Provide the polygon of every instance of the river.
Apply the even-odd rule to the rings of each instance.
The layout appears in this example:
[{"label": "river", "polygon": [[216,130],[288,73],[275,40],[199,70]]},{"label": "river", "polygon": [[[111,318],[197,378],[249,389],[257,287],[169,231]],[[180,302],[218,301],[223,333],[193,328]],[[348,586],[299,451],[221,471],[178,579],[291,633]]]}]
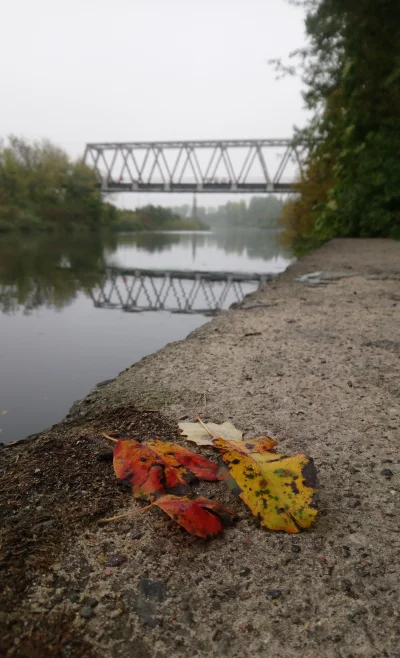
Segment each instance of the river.
[{"label": "river", "polygon": [[[245,294],[256,289],[258,284],[253,282],[233,283],[176,279],[172,281],[139,273],[131,275],[120,271],[129,268],[136,270],[176,270],[275,273],[283,271],[292,259],[280,244],[276,231],[234,230],[219,233],[180,232],[71,237],[4,236],[0,237],[0,442],[12,441],[39,431],[63,418],[74,401],[86,395],[96,383],[116,376],[121,370],[172,341],[179,340],[208,320],[208,316],[227,308]],[[106,277],[104,273],[108,267],[115,268]]]}]

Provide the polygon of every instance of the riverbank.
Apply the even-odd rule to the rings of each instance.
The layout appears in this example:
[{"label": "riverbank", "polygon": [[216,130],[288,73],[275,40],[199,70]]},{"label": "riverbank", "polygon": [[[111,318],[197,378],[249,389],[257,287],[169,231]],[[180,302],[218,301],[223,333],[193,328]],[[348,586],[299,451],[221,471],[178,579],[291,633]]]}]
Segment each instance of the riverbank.
[{"label": "riverbank", "polygon": [[[312,656],[324,658],[394,656],[398,650],[399,504],[399,385],[400,243],[386,240],[335,240],[295,264],[275,281],[177,343],[172,344],[125,370],[116,380],[98,387],[72,408],[69,417],[40,436],[1,450],[2,491],[0,576],[3,586],[2,603],[1,647],[6,656],[70,656],[162,658],[166,656],[245,656],[268,655],[280,658]],[[281,452],[305,451],[314,457],[320,477],[320,516],[312,530],[293,536],[269,533],[259,528],[242,504],[218,485],[203,483],[196,489],[238,512],[241,520],[221,537],[206,543],[187,536],[158,512],[99,528],[96,521],[131,505],[131,495],[116,484],[103,431],[133,438],[158,433],[165,439],[177,440],[177,419],[192,419],[197,410],[205,420],[223,421],[229,418],[248,435],[266,433],[278,440]],[[323,275],[298,281],[299,277],[318,271]]]},{"label": "riverbank", "polygon": [[70,215],[66,214],[64,225],[60,222],[53,222],[28,213],[23,216],[14,217],[6,221],[1,218],[1,207],[0,210],[0,235],[7,236],[18,236],[31,235],[35,236],[48,235],[60,237],[65,236],[96,235],[100,234],[111,235],[118,233],[140,233],[165,231],[165,232],[188,231],[208,232],[210,227],[195,218],[172,218],[161,226],[147,226],[140,220],[116,216],[116,219],[99,226],[91,226],[84,223],[74,222]]}]

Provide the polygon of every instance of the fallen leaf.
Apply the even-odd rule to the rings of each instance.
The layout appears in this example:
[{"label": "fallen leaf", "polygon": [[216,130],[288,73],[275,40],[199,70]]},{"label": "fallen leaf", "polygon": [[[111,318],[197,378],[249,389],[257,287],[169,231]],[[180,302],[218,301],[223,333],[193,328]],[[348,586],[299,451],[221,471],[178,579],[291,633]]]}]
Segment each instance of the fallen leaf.
[{"label": "fallen leaf", "polygon": [[196,536],[204,538],[211,537],[221,533],[223,529],[223,522],[232,522],[236,515],[232,511],[225,508],[213,501],[203,497],[195,499],[191,499],[187,497],[171,495],[165,495],[157,498],[149,505],[140,509],[127,512],[101,521],[101,523],[106,523],[118,520],[144,512],[155,506],[160,508],[189,533]]},{"label": "fallen leaf", "polygon": [[209,432],[207,431],[202,423],[198,422],[193,423],[185,422],[179,423],[179,427],[186,439],[201,446],[214,445],[213,436],[227,440],[241,441],[243,433],[236,428],[231,422],[225,422],[221,424],[209,423],[207,425]]},{"label": "fallen leaf", "polygon": [[177,444],[164,442],[156,439],[150,439],[140,443],[134,440],[119,440],[114,448],[113,465],[117,478],[128,481],[135,497],[144,497],[148,498],[156,494],[162,494],[175,489],[179,485],[191,483],[195,478],[214,481],[219,479],[217,465],[205,458]]},{"label": "fallen leaf", "polygon": [[220,476],[224,475],[228,484],[241,498],[257,518],[262,526],[272,530],[281,530],[291,533],[297,533],[300,529],[309,527],[317,516],[316,499],[316,490],[317,476],[313,460],[305,455],[284,455],[271,452],[268,446],[277,443],[266,437],[245,442],[228,441],[220,438],[214,440],[213,445],[219,450],[224,465],[221,469]]},{"label": "fallen leaf", "polygon": [[183,527],[191,534],[204,538],[213,536],[222,532],[223,528],[223,520],[227,520],[230,516],[231,520],[236,516],[233,512],[223,507],[217,503],[206,498],[199,498],[192,500],[186,497],[182,497],[170,495],[166,495],[157,499],[153,504],[158,506],[165,512],[175,521]]},{"label": "fallen leaf", "polygon": [[167,465],[176,468],[185,467],[199,479],[213,481],[218,480],[218,466],[213,462],[194,452],[175,443],[169,443],[154,439],[150,439],[144,442],[146,446],[158,453],[163,459]]},{"label": "fallen leaf", "polygon": [[[261,436],[255,438],[238,441],[230,440],[229,444],[234,448],[248,452],[246,453],[253,452],[260,453],[273,451],[278,442],[266,436]],[[215,441],[221,437],[216,437],[213,442],[213,446],[217,447]]]}]

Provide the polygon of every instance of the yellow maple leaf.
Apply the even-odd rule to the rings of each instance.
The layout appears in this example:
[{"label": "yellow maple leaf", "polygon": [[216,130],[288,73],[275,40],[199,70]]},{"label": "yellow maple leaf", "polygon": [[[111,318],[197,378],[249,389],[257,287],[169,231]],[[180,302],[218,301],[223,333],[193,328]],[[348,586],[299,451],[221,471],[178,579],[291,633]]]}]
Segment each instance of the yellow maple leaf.
[{"label": "yellow maple leaf", "polygon": [[245,503],[263,526],[271,530],[280,530],[296,534],[300,529],[307,528],[313,523],[317,515],[316,494],[317,479],[315,466],[312,459],[303,454],[295,455],[286,455],[270,452],[276,442],[266,437],[248,441],[228,441],[222,438],[214,439],[213,444],[219,451],[224,465],[221,474],[225,471],[225,480]]}]

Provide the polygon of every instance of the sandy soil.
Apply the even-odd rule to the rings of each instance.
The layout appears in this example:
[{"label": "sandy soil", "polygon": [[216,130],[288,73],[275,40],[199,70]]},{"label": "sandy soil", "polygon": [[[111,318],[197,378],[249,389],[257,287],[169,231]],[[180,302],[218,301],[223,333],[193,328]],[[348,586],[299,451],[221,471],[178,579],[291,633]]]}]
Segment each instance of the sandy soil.
[{"label": "sandy soil", "polygon": [[[0,450],[0,577],[1,583],[0,654],[9,657],[54,657],[144,658],[185,657],[358,658],[400,657],[400,606],[398,593],[400,549],[400,243],[375,240],[335,240],[297,263],[278,279],[187,337],[130,367],[108,385],[98,387],[72,409],[66,420],[36,438]],[[313,457],[319,472],[320,515],[313,529],[293,536],[261,530],[244,505],[219,483],[200,483],[196,490],[237,511],[240,520],[219,538],[208,542],[188,536],[158,510],[107,526],[99,526],[97,520],[132,506],[131,494],[118,485],[112,471],[110,445],[101,435],[102,431],[140,439],[153,432],[182,442],[175,425],[179,419],[193,419],[197,410],[204,419],[218,422],[230,419],[248,435],[268,434],[278,440],[280,452],[306,452]],[[317,271],[324,273],[312,280],[297,281],[297,277]]]}]

